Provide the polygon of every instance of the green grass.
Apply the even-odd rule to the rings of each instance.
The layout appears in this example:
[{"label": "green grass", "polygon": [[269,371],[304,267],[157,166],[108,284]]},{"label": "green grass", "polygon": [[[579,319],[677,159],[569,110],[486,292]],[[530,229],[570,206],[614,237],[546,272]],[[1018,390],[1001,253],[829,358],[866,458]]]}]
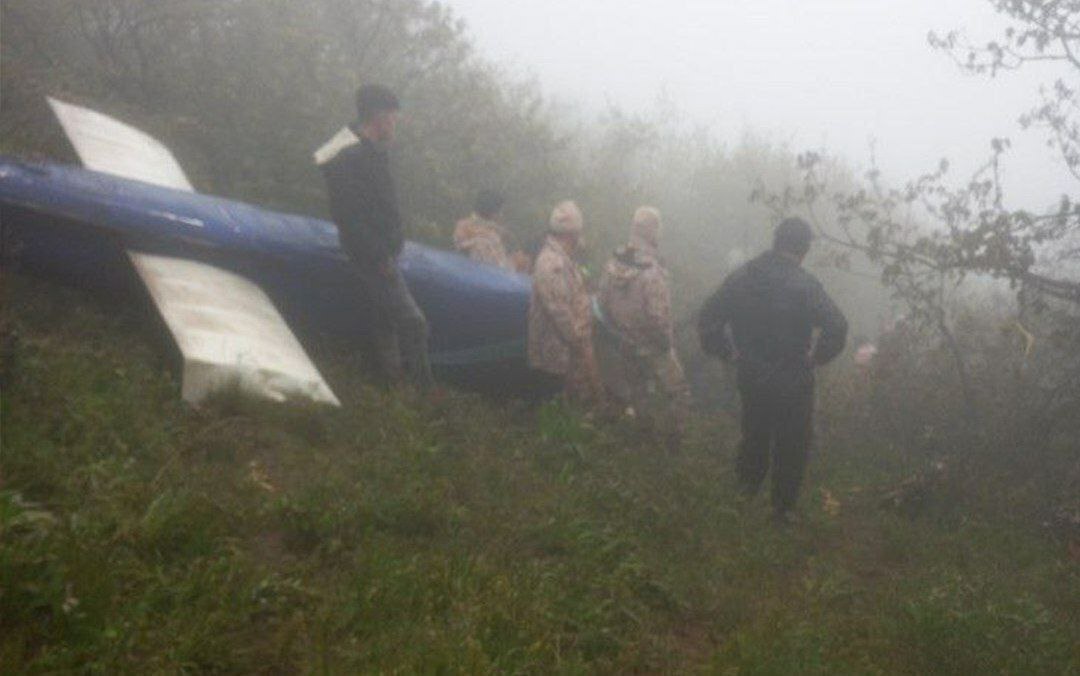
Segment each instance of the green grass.
[{"label": "green grass", "polygon": [[[767,526],[765,503],[739,504],[731,488],[735,422],[722,417],[699,420],[682,454],[671,458],[635,430],[585,421],[553,404],[535,409],[456,393],[439,403],[377,392],[354,379],[346,359],[327,357],[323,365],[346,404],[341,410],[256,402],[232,392],[196,411],[178,402],[178,387],[138,314],[108,309],[76,292],[9,275],[5,278],[3,390],[0,465],[0,671],[7,673],[234,673],[487,672],[558,673],[692,672],[746,674],[837,673],[1080,673],[1080,568],[1060,541],[1022,514],[1037,510],[1038,484],[1015,486],[989,470],[977,486],[912,514],[880,508],[880,495],[926,462],[845,429],[822,440],[802,501],[807,523],[790,531]],[[825,490],[840,506],[826,510]]]}]

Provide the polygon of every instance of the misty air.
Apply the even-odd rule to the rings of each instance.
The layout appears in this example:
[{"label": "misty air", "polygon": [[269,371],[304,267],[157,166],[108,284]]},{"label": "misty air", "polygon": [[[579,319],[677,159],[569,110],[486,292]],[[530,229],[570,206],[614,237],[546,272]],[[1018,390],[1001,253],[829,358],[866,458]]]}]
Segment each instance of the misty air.
[{"label": "misty air", "polygon": [[611,0],[0,0],[0,673],[365,673],[1080,674],[1080,202],[1080,2],[1069,0],[618,2]]}]

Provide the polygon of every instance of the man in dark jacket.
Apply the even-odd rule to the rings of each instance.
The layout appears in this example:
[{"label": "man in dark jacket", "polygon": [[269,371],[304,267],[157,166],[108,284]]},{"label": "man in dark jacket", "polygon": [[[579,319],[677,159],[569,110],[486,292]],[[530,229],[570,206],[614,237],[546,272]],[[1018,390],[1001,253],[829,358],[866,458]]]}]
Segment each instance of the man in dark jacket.
[{"label": "man in dark jacket", "polygon": [[342,247],[352,260],[373,312],[374,355],[376,370],[391,384],[401,384],[407,379],[422,390],[432,384],[427,352],[428,327],[425,317],[413,298],[397,266],[397,259],[404,246],[403,229],[387,150],[395,136],[399,101],[388,88],[378,85],[365,85],[357,93],[358,121],[342,131],[316,153],[316,162],[320,164],[326,180],[332,218],[337,226]]},{"label": "man in dark jacket", "polygon": [[776,520],[789,521],[804,474],[811,437],[814,381],[813,369],[834,359],[843,350],[847,331],[846,319],[815,277],[801,267],[813,239],[811,227],[799,218],[787,218],[775,229],[773,248],[732,272],[705,305],[700,316],[699,330],[703,348],[710,354],[737,364],[742,413],[743,442],[737,461],[737,474],[747,494],[756,495],[772,462],[772,501]]}]

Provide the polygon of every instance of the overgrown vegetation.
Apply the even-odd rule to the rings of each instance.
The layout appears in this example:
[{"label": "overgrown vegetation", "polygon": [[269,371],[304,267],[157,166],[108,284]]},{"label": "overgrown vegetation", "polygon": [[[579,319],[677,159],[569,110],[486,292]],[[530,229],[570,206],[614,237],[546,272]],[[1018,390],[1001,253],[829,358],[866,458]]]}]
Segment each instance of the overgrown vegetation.
[{"label": "overgrown vegetation", "polygon": [[[505,189],[516,245],[537,239],[552,203],[575,196],[586,210],[594,264],[621,239],[634,206],[652,202],[664,210],[679,315],[687,319],[737,258],[765,247],[774,217],[798,210],[813,218],[824,240],[811,263],[854,321],[854,336],[881,337],[873,364],[859,369],[846,358],[822,374],[817,452],[802,502],[808,523],[790,532],[767,527],[765,507],[736,500],[730,468],[737,433],[728,414],[701,413],[680,456],[667,456],[635,427],[590,421],[552,404],[494,403],[456,392],[438,402],[372,390],[357,379],[353,359],[311,346],[346,406],[339,410],[261,403],[228,392],[197,411],[183,406],[144,315],[103,310],[96,298],[5,272],[0,320],[0,672],[645,672],[698,670],[725,673],[1080,673],[1080,434],[1076,242],[1080,212],[1071,198],[1046,214],[1008,208],[994,168],[1007,143],[996,140],[987,172],[956,188],[946,183],[946,165],[898,190],[814,154],[799,156],[749,135],[734,145],[685,124],[674,107],[585,121],[553,106],[534,84],[505,73],[474,53],[462,24],[443,6],[423,0],[220,0],[84,0],[5,0],[2,7],[0,151],[73,159],[43,103],[47,93],[91,105],[144,128],[174,148],[202,190],[293,211],[324,214],[323,190],[309,152],[351,116],[351,94],[361,81],[383,80],[402,92],[408,116],[396,157],[410,237],[443,244],[479,187]],[[971,72],[992,74],[1042,59],[1076,66],[1077,3],[993,2],[1017,26],[984,48],[967,48],[957,33],[932,39]],[[1063,79],[1023,123],[1046,130],[1069,169],[1079,166],[1075,87]],[[703,360],[682,325],[679,345],[706,412],[723,397],[724,375]],[[893,314],[888,292],[906,308]]]},{"label": "overgrown vegetation", "polygon": [[[779,186],[799,180],[792,151],[750,132],[732,141],[687,121],[673,102],[636,114],[611,109],[595,119],[558,104],[535,83],[498,67],[473,49],[467,29],[448,7],[423,0],[317,0],[301,3],[278,0],[173,0],[165,4],[143,0],[83,0],[74,12],[67,0],[6,0],[1,7],[0,152],[73,162],[77,160],[44,101],[47,95],[90,106],[146,130],[174,150],[198,190],[292,212],[326,217],[325,187],[310,154],[354,114],[353,96],[360,82],[383,81],[400,92],[407,113],[393,157],[408,237],[449,249],[454,221],[468,213],[477,190],[494,187],[506,192],[510,247],[534,248],[542,241],[551,207],[565,198],[577,199],[585,214],[588,232],[583,258],[595,271],[626,238],[630,218],[637,205],[654,204],[665,214],[664,258],[672,273],[680,350],[699,399],[713,401],[723,377],[715,363],[701,354],[691,330],[696,310],[736,261],[768,245],[772,223],[771,211],[746,199],[759,180]],[[815,259],[812,264],[847,311],[858,334],[872,334],[890,311],[880,287]]]},{"label": "overgrown vegetation", "polygon": [[[90,106],[146,130],[174,150],[199,190],[287,211],[326,216],[325,188],[310,154],[355,114],[353,96],[361,82],[384,81],[402,94],[406,116],[393,157],[409,237],[449,248],[454,221],[468,214],[477,190],[494,187],[507,193],[507,220],[513,246],[535,247],[541,241],[551,208],[562,199],[576,198],[584,210],[589,232],[588,258],[600,265],[624,239],[635,207],[652,202],[664,212],[669,227],[664,246],[685,309],[695,305],[719,283],[732,248],[752,252],[769,242],[770,212],[745,200],[758,179],[779,184],[798,179],[790,151],[749,134],[733,142],[688,123],[672,103],[638,115],[612,110],[593,120],[557,104],[533,82],[497,66],[475,51],[464,25],[447,6],[421,0],[316,0],[300,3],[278,0],[173,0],[165,4],[143,0],[84,0],[74,12],[68,0],[6,0],[2,6],[0,152],[76,161],[44,100],[48,95]],[[834,274],[832,287],[843,298],[865,298],[864,281]]]},{"label": "overgrown vegetation", "polygon": [[495,405],[458,393],[439,403],[380,393],[357,382],[345,361],[322,364],[347,403],[340,411],[255,402],[231,393],[196,411],[183,406],[140,315],[105,310],[82,293],[9,275],[5,275],[0,524],[0,661],[5,671],[354,673],[364,671],[551,672],[710,671],[737,673],[1080,673],[1080,567],[1053,509],[1072,490],[1063,477],[1076,440],[1058,438],[1058,454],[1018,477],[1000,456],[984,457],[978,473],[932,470],[940,440],[912,447],[868,430],[877,409],[858,406],[858,374],[831,372],[825,384],[821,441],[803,501],[807,524],[789,532],[768,527],[766,505],[736,501],[730,469],[735,423],[723,415],[701,419],[681,456],[669,457],[633,430],[587,422],[556,406]]},{"label": "overgrown vegetation", "polygon": [[[1011,206],[1001,176],[1001,159],[1011,147],[1008,138],[990,140],[992,154],[984,166],[968,179],[955,186],[948,181],[949,161],[942,159],[938,167],[898,188],[885,185],[875,166],[859,181],[835,181],[835,163],[819,152],[806,152],[796,159],[802,180],[777,187],[763,179],[752,196],[781,216],[799,211],[811,219],[837,267],[850,268],[853,255],[877,266],[882,284],[905,309],[898,331],[916,339],[929,331],[950,354],[958,393],[964,404],[967,425],[974,433],[1020,411],[1021,427],[1075,426],[1080,410],[1080,355],[1076,349],[1080,328],[1080,209],[1072,195],[1062,195],[1056,208],[1041,210]],[[1000,36],[980,46],[970,43],[957,32],[929,36],[930,45],[949,54],[966,74],[993,76],[1038,62],[1056,62],[1064,67],[1062,76],[1042,91],[1042,102],[1018,120],[1023,128],[1045,132],[1052,156],[1080,180],[1080,105],[1075,82],[1080,73],[1080,3],[1051,0],[991,0],[996,11],[1009,23]],[[979,387],[977,371],[989,372],[987,344],[994,323],[1013,331],[1021,339],[1023,360],[999,359],[994,366],[1012,374],[1006,398]],[[984,410],[982,398],[996,399],[998,409]],[[1041,346],[1035,358],[1029,360],[1035,343]],[[921,369],[912,370],[918,376],[930,375]]]}]

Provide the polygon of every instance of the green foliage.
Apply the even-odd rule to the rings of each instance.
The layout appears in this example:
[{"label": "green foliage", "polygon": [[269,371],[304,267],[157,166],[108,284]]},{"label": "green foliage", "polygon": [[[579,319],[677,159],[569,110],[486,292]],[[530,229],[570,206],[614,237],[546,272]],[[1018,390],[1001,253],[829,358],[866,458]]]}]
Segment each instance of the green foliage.
[{"label": "green foliage", "polygon": [[402,202],[414,237],[446,242],[454,219],[468,212],[475,192],[486,186],[499,186],[515,197],[511,211],[515,222],[543,223],[547,207],[568,191],[565,145],[555,132],[548,107],[534,84],[509,78],[475,55],[460,22],[441,4],[418,0],[321,0],[306,2],[232,0],[212,3],[184,0],[165,4],[143,0],[89,0],[74,7],[64,0],[16,0],[4,3],[3,119],[0,123],[0,148],[7,152],[72,158],[43,100],[48,94],[85,103],[142,127],[174,149],[199,189],[277,208],[315,214],[326,214],[323,184],[310,156],[314,149],[355,116],[353,97],[359,83],[384,81],[401,92],[407,115],[398,155]]},{"label": "green foliage", "polygon": [[[822,445],[805,495],[809,524],[791,533],[765,528],[763,509],[734,500],[729,467],[736,427],[726,416],[697,422],[682,456],[671,457],[636,431],[584,418],[554,402],[534,411],[454,394],[443,406],[378,392],[355,381],[348,361],[321,355],[347,405],[342,411],[252,401],[238,392],[223,393],[198,411],[181,406],[137,315],[102,312],[80,295],[15,279],[5,290],[0,509],[0,664],[14,671],[612,672],[705,670],[726,673],[1080,673],[1078,572],[1064,551],[1075,532],[1036,528],[1076,490],[1074,391],[1065,360],[1077,341],[1056,314],[1039,337],[1060,347],[1028,357],[992,312],[955,312],[943,292],[970,271],[986,271],[1069,296],[1032,267],[1034,251],[1076,229],[1072,203],[1047,218],[1003,211],[994,179],[947,192],[936,173],[901,191],[861,191],[844,168],[808,155],[800,169],[790,151],[749,135],[729,146],[704,129],[688,129],[668,103],[641,117],[611,111],[596,121],[578,122],[552,109],[534,83],[509,76],[474,53],[464,27],[445,6],[423,0],[218,1],[5,0],[2,10],[0,151],[73,159],[43,102],[47,93],[89,104],[140,126],[172,146],[203,190],[302,213],[325,213],[323,189],[309,153],[352,115],[352,94],[359,83],[381,80],[401,91],[407,116],[396,160],[410,236],[442,244],[479,187],[503,188],[515,245],[537,241],[552,203],[571,196],[584,206],[594,267],[622,240],[633,208],[649,202],[663,210],[679,315],[688,317],[727,270],[732,249],[751,255],[767,245],[774,209],[829,203],[821,223],[859,256],[828,250],[813,260],[862,333],[873,332],[885,303],[878,287],[848,273],[854,263],[881,262],[886,284],[974,355],[963,375],[987,412],[981,435],[959,428],[953,350],[910,325],[893,333],[892,370],[830,372],[823,380]],[[1061,87],[1028,123],[1049,125],[1070,167],[1076,168],[1069,118],[1055,114],[1075,96]],[[716,389],[721,377],[680,325],[681,350],[699,389]],[[905,217],[906,205],[931,196],[950,229],[928,234]],[[752,187],[791,185],[802,169],[810,188],[747,204]],[[1056,47],[1053,22],[1031,32],[1042,54]],[[1039,3],[997,3],[1013,14],[1063,5]],[[908,490],[898,511],[881,505],[897,484]]]},{"label": "green foliage", "polygon": [[[756,182],[783,183],[795,178],[791,153],[751,134],[729,144],[706,129],[688,127],[676,106],[664,101],[646,115],[628,115],[614,109],[592,121],[552,107],[534,82],[510,75],[476,53],[463,24],[446,6],[422,0],[318,0],[302,3],[281,0],[177,1],[165,4],[144,0],[85,0],[73,11],[66,0],[11,0],[2,6],[4,25],[0,151],[75,160],[43,100],[48,94],[86,104],[141,127],[173,148],[199,190],[295,212],[326,216],[324,187],[310,153],[353,116],[353,94],[361,82],[382,81],[397,89],[403,98],[405,119],[394,157],[403,210],[411,238],[449,247],[453,222],[470,211],[475,194],[484,187],[505,191],[511,246],[533,247],[542,239],[551,207],[561,199],[577,198],[585,211],[591,263],[599,266],[625,237],[635,207],[651,202],[663,210],[668,225],[664,248],[675,279],[679,315],[689,315],[728,269],[729,252],[737,247],[750,256],[768,244],[772,215],[745,200]],[[865,283],[840,279],[842,298]]]},{"label": "green foliage", "polygon": [[906,516],[880,508],[878,496],[924,461],[860,434],[858,425],[827,410],[830,428],[805,492],[806,525],[789,531],[768,527],[765,506],[736,500],[730,469],[734,424],[726,418],[698,422],[682,454],[672,457],[633,430],[581,417],[557,403],[531,409],[454,394],[440,404],[372,390],[341,369],[334,354],[320,357],[347,402],[342,410],[259,402],[227,392],[197,410],[182,407],[134,312],[104,312],[83,294],[8,276],[1,319],[10,348],[5,355],[0,500],[0,657],[7,672],[251,671],[348,673],[390,671],[570,673],[704,670],[725,673],[1069,673],[1080,669],[1075,647],[1078,571],[1062,544],[1019,515],[1038,511],[1038,495],[1004,490],[990,458],[946,509]]},{"label": "green foliage", "polygon": [[[1010,321],[1027,340],[1025,359],[1038,342],[1043,361],[1054,361],[1054,369],[1017,370],[1031,397],[1004,397],[1012,405],[1024,409],[1034,426],[1056,426],[1062,407],[1074,410],[1080,401],[1080,366],[1075,341],[1080,311],[1080,247],[1080,205],[1063,193],[1056,208],[1035,210],[1011,208],[1002,178],[1002,159],[1011,145],[1005,137],[990,140],[991,156],[973,175],[957,183],[948,179],[949,160],[898,187],[885,185],[876,165],[855,183],[842,174],[837,182],[834,162],[823,152],[806,152],[796,158],[801,180],[783,185],[761,183],[752,196],[778,214],[802,213],[813,222],[836,267],[848,269],[853,258],[874,264],[888,293],[905,306],[904,331],[932,329],[949,356],[972,432],[995,423],[993,415],[1004,412],[1004,407],[987,413],[979,400],[985,396],[977,381],[984,353],[985,335],[963,336],[961,323],[977,313],[981,322],[1002,320],[1002,312],[972,305],[969,288],[1008,290],[1015,300],[983,296],[1010,309]],[[1042,102],[1019,120],[1022,127],[1046,132],[1050,150],[1075,176],[1080,179],[1080,126],[1076,118],[1080,62],[1075,55],[1080,43],[1080,3],[1048,0],[995,0],[990,4],[1010,23],[1001,36],[982,45],[965,42],[959,32],[928,36],[931,46],[950,54],[965,73],[992,76],[1039,62],[1057,62],[1066,69],[1053,86],[1041,89]]]},{"label": "green foliage", "polygon": [[[746,199],[757,183],[784,184],[797,179],[792,153],[750,133],[732,141],[688,124],[676,106],[663,100],[648,112],[631,116],[614,108],[594,119],[551,106],[536,83],[507,73],[475,52],[466,28],[446,6],[424,0],[205,1],[83,0],[73,12],[67,0],[12,0],[1,7],[5,28],[0,75],[0,152],[75,160],[43,100],[48,94],[88,105],[143,128],[175,151],[198,189],[293,212],[327,215],[323,184],[310,153],[353,116],[353,92],[361,82],[384,81],[401,93],[405,115],[393,160],[409,237],[449,248],[454,221],[468,213],[479,189],[496,187],[507,194],[508,246],[534,251],[543,239],[551,207],[565,198],[577,199],[584,210],[587,230],[584,262],[595,272],[627,237],[631,216],[638,205],[653,204],[664,213],[663,254],[672,276],[679,348],[697,394],[710,403],[725,386],[718,365],[701,353],[693,328],[696,311],[736,261],[733,250],[748,258],[768,246],[774,215]],[[862,334],[874,331],[885,304],[881,291],[863,280],[813,263]]]}]

